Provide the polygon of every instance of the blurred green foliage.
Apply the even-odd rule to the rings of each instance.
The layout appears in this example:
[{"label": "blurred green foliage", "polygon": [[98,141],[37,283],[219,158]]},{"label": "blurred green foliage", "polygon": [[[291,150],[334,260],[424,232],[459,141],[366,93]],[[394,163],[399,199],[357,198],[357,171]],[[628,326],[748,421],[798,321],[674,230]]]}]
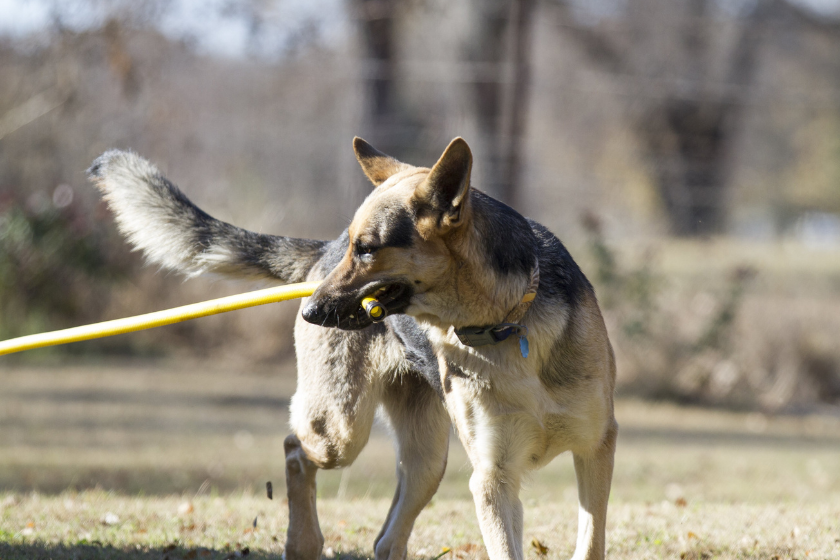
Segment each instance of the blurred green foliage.
[{"label": "blurred green foliage", "polygon": [[588,247],[596,268],[593,280],[598,287],[599,301],[605,309],[623,309],[621,327],[624,334],[630,338],[652,336],[651,324],[657,311],[656,292],[663,284],[663,278],[652,270],[649,258],[642,260],[637,268],[624,271],[620,266],[614,250],[605,242],[600,221],[594,214],[585,214],[583,218],[583,226],[588,235]]},{"label": "blurred green foliage", "polygon": [[98,317],[107,304],[110,287],[124,277],[127,265],[126,258],[116,258],[107,232],[91,212],[71,203],[60,208],[44,195],[32,195],[25,201],[8,193],[0,203],[0,325],[0,337],[7,338],[70,326]]},{"label": "blurred green foliage", "polygon": [[[618,312],[622,334],[630,339],[655,337],[659,331],[658,326],[670,322],[668,311],[659,305],[658,296],[667,285],[665,278],[653,268],[651,254],[646,255],[634,268],[622,268],[614,249],[608,245],[604,237],[599,219],[595,215],[588,214],[583,216],[583,226],[588,235],[588,248],[596,267],[594,280],[598,288],[599,300],[604,309]],[[717,299],[717,310],[712,314],[697,340],[685,341],[685,352],[699,352],[709,348],[723,349],[729,339],[749,283],[757,273],[752,267],[741,266],[735,269],[729,276]]]},{"label": "blurred green foliage", "polygon": [[593,214],[585,214],[581,221],[588,236],[587,243],[591,260],[595,268],[593,279],[604,314],[611,329],[611,337],[618,355],[625,359],[620,367],[627,370],[623,390],[646,397],[673,399],[692,402],[754,404],[737,392],[741,373],[755,364],[739,364],[736,380],[727,383],[724,391],[716,387],[715,371],[738,360],[736,326],[745,296],[756,271],[749,267],[739,266],[716,286],[710,286],[714,294],[713,309],[698,327],[686,328],[686,301],[671,297],[674,288],[663,274],[656,269],[650,252],[630,266],[621,262],[616,250],[605,241],[600,219]]}]

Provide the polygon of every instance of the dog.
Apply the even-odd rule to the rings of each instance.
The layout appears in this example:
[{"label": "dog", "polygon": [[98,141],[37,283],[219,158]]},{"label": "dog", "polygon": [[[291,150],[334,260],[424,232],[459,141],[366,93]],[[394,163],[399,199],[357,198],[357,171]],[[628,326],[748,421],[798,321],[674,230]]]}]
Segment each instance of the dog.
[{"label": "dog", "polygon": [[[451,424],[455,429],[474,467],[469,483],[487,553],[492,560],[523,559],[523,507],[518,495],[523,477],[566,450],[573,453],[579,496],[579,525],[574,559],[604,558],[605,526],[618,427],[613,411],[615,359],[593,288],[561,242],[543,226],[471,186],[472,153],[463,138],[452,140],[432,169],[408,165],[382,153],[358,137],[353,146],[362,169],[375,188],[357,210],[348,228],[333,242],[252,233],[213,218],[193,204],[151,164],[131,152],[108,151],[88,171],[115,214],[119,228],[150,262],[190,275],[205,274],[257,278],[282,283],[323,280],[313,296],[304,299],[294,328],[299,382],[291,403],[291,434],[284,442],[289,518],[285,555],[287,560],[319,560],[324,543],[316,510],[316,470],[348,467],[367,443],[376,409],[381,405],[393,428],[397,443],[397,488],[385,522],[374,543],[376,560],[404,560],[414,521],[433,496],[445,471]],[[373,296],[388,312],[384,321],[374,322],[361,307],[362,299]]]}]

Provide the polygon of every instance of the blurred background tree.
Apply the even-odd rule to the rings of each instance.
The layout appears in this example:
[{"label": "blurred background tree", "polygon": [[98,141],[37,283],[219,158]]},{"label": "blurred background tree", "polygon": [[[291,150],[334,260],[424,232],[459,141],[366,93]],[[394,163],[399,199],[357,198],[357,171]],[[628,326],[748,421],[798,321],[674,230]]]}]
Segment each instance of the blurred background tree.
[{"label": "blurred background tree", "polygon": [[[400,159],[430,166],[453,136],[464,135],[475,152],[474,184],[549,226],[565,241],[596,283],[619,354],[622,388],[642,394],[771,408],[839,399],[840,357],[832,339],[840,324],[840,3],[833,0],[346,0],[231,0],[165,2],[14,0],[0,20],[0,332],[9,336],[144,312],[245,289],[204,279],[187,281],[146,268],[120,238],[104,205],[85,179],[84,170],[97,155],[110,147],[131,148],[155,162],[200,205],[217,217],[255,230],[322,238],[336,237],[370,189],[353,158],[350,141],[357,133]],[[54,352],[147,354],[263,362],[290,356],[294,305],[242,312]]]},{"label": "blurred background tree", "polygon": [[[758,82],[759,74],[781,36],[802,41],[814,40],[814,36],[823,35],[836,46],[840,33],[837,21],[818,17],[791,3],[781,0],[722,3],[710,0],[690,0],[664,3],[653,0],[639,0],[625,4],[625,17],[595,25],[578,22],[569,3],[557,1],[557,11],[571,37],[595,69],[634,81],[643,93],[637,103],[628,107],[633,129],[643,149],[672,233],[679,235],[700,235],[726,232],[734,157],[737,153],[739,136],[750,108],[763,102],[767,94]],[[799,54],[803,63],[822,65],[830,62],[832,49]],[[837,76],[836,65],[831,74]]]}]

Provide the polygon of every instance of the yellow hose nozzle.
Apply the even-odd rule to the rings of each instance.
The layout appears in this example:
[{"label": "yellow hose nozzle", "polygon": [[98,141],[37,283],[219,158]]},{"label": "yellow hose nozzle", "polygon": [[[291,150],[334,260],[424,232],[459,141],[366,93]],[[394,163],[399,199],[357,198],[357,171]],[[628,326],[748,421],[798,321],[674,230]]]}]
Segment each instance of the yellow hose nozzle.
[{"label": "yellow hose nozzle", "polygon": [[372,297],[365,297],[361,303],[362,307],[373,322],[378,322],[383,320],[387,314],[387,310],[379,301]]}]

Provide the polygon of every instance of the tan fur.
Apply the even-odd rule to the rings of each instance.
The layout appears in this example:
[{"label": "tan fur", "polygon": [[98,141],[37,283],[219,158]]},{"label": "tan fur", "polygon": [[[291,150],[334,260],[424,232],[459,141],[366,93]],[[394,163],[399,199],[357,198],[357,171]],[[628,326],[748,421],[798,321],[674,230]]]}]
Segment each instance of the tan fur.
[{"label": "tan fur", "polygon": [[[95,161],[88,173],[108,199],[123,232],[152,262],[189,275],[207,273],[290,282],[324,280],[314,295],[305,300],[295,328],[299,386],[290,406],[293,434],[284,441],[289,518],[285,560],[320,560],[324,540],[319,527],[316,504],[316,471],[349,466],[366,445],[377,409],[391,422],[397,445],[397,486],[392,505],[374,545],[376,560],[404,560],[414,520],[436,491],[445,470],[450,427],[453,423],[475,469],[469,483],[489,558],[522,560],[523,508],[518,496],[523,477],[564,451],[573,452],[580,499],[576,560],[604,557],[604,530],[617,432],[613,411],[614,357],[593,291],[559,241],[539,226],[470,187],[472,157],[465,140],[454,139],[431,170],[401,163],[357,138],[353,143],[360,165],[376,188],[358,210],[346,235],[333,242],[257,234],[219,221],[198,208],[146,161],[130,152],[108,151]],[[460,344],[455,328],[499,324],[518,305],[537,268],[541,275],[536,297],[519,322],[526,327],[531,355],[522,358],[515,336],[496,345],[469,347]],[[358,311],[362,297],[381,293],[391,310],[413,316],[416,321],[395,317],[373,325]]]},{"label": "tan fur", "polygon": [[360,138],[356,137],[354,140],[354,148],[358,162],[359,162],[365,174],[375,186],[379,186],[393,176],[403,170],[412,168],[413,167],[399,161],[376,150]]},{"label": "tan fur", "polygon": [[[573,451],[580,498],[579,528],[575,559],[595,559],[604,557],[604,530],[617,431],[613,413],[614,357],[595,297],[589,294],[573,309],[567,304],[548,304],[538,298],[521,322],[528,327],[531,355],[525,360],[514,342],[474,348],[461,345],[453,331],[460,326],[498,324],[520,299],[530,283],[528,277],[497,274],[483,256],[480,237],[471,225],[473,211],[468,194],[471,159],[466,143],[457,138],[431,170],[394,164],[392,159],[358,157],[366,173],[378,187],[358,209],[349,230],[350,248],[313,297],[314,302],[353,292],[373,283],[409,279],[417,289],[406,311],[423,325],[437,355],[445,394],[445,411],[455,426],[475,470],[469,482],[490,559],[522,559],[523,510],[518,496],[523,476],[565,451]],[[336,387],[340,381],[320,378],[324,371],[300,362],[301,389],[293,402],[293,426],[308,459],[324,467],[349,464],[365,443],[376,401],[392,407],[406,396],[377,373],[395,369],[400,356],[389,356],[387,341],[371,345],[371,353],[383,353],[377,365],[370,354],[351,369],[361,376],[352,382],[355,408],[335,410],[335,399],[324,387]],[[402,477],[392,511],[376,545],[376,559],[403,558],[413,516],[432,494],[442,472],[439,468],[444,441],[440,410],[430,405],[423,414],[432,414],[434,429],[421,441],[402,435],[402,446],[407,454],[400,467],[428,473],[416,479]],[[364,262],[354,255],[354,245],[375,238],[375,217],[394,204],[414,208],[416,235],[410,248],[385,247]],[[318,344],[304,355],[346,355],[335,345],[354,333],[325,337],[299,321],[298,345]],[[293,523],[310,525],[301,533],[316,541],[320,534],[312,524],[313,515],[303,506]],[[551,366],[569,373],[569,383],[552,383],[540,376]],[[310,423],[322,417],[332,436],[318,435]],[[309,482],[302,476],[289,484],[300,494]],[[450,180],[465,177],[463,184],[448,184],[442,195],[440,182]],[[430,447],[424,454],[410,448],[424,444]],[[326,440],[332,441],[332,451],[323,447]]]},{"label": "tan fur", "polygon": [[[518,496],[523,477],[564,451],[573,452],[580,499],[576,560],[604,557],[604,531],[617,432],[613,411],[614,357],[593,291],[561,243],[540,226],[470,187],[472,156],[465,140],[454,139],[431,170],[401,163],[357,138],[353,146],[362,169],[376,187],[357,211],[346,236],[330,242],[253,233],[218,220],[199,209],[151,164],[131,152],[108,151],[95,161],[88,172],[110,203],[123,233],[154,263],[189,275],[209,273],[290,282],[324,280],[314,295],[305,300],[295,328],[299,386],[290,406],[293,434],[285,442],[289,522],[285,552],[286,560],[319,560],[324,542],[317,519],[316,471],[349,466],[367,443],[377,409],[391,422],[398,449],[397,486],[392,505],[374,545],[376,560],[404,560],[414,520],[436,491],[445,470],[450,423],[454,425],[475,469],[469,483],[489,558],[522,560],[523,508]],[[460,344],[455,328],[499,325],[519,303],[539,269],[537,296],[519,321],[527,330],[531,355],[522,358],[515,336],[496,345],[470,347]],[[397,316],[375,325],[359,312],[362,298],[378,293],[392,311],[410,314],[416,321]]]}]

